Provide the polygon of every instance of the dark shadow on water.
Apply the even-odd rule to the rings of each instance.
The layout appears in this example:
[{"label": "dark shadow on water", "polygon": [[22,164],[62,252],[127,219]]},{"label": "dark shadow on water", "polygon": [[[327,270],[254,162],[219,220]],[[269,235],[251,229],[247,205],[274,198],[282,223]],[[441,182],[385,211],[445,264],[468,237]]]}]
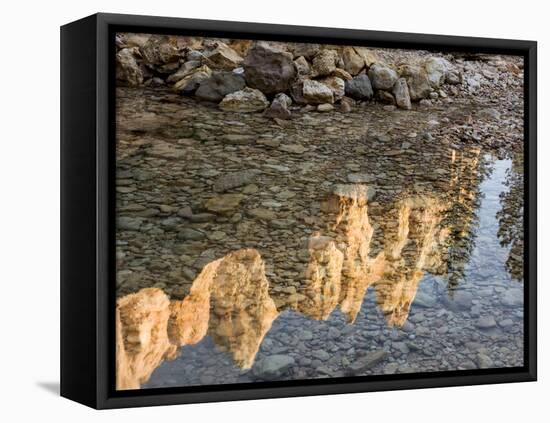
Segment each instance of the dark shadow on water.
[{"label": "dark shadow on water", "polygon": [[60,394],[60,384],[57,380],[53,382],[36,382],[37,386],[48,392],[57,396],[61,395]]}]

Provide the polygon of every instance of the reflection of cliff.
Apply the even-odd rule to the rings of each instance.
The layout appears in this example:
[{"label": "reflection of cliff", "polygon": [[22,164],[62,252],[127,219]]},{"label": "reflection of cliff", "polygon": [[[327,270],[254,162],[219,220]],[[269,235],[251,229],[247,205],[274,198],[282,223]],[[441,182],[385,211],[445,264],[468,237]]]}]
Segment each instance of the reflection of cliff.
[{"label": "reflection of cliff", "polygon": [[276,307],[268,294],[268,286],[263,262],[257,250],[238,250],[206,265],[194,282],[189,295],[183,301],[170,301],[160,289],[149,288],[119,299],[117,305],[117,389],[137,389],[165,359],[174,357],[177,348],[183,345],[197,343],[209,334],[220,349],[230,352],[237,364],[243,368],[251,367],[262,340],[277,315]]},{"label": "reflection of cliff", "polygon": [[505,184],[508,188],[508,192],[503,192],[500,197],[501,209],[497,214],[499,225],[498,236],[503,246],[510,246],[510,251],[506,263],[506,267],[510,275],[514,278],[521,281],[523,280],[523,262],[524,244],[523,209],[524,187],[523,164],[522,156],[516,154],[512,159],[512,167],[507,171]]},{"label": "reflection of cliff", "polygon": [[169,342],[167,328],[170,312],[169,308],[170,302],[168,298],[159,288],[147,288],[119,299],[117,303],[116,316],[116,383],[117,389],[138,389],[149,377],[153,370],[161,364],[165,359],[175,357],[177,347]]}]

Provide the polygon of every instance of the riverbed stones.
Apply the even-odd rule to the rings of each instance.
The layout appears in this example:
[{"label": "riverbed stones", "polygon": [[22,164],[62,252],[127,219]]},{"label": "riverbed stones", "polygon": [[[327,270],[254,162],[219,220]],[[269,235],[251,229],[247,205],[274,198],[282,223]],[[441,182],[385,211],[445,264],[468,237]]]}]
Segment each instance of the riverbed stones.
[{"label": "riverbed stones", "polygon": [[201,82],[194,95],[199,99],[214,102],[218,102],[224,98],[228,94],[244,89],[246,84],[244,78],[240,75],[234,73],[232,72],[223,71],[219,72],[214,72],[211,77]]},{"label": "riverbed stones", "polygon": [[195,241],[204,239],[207,235],[203,232],[192,228],[183,228],[180,232],[179,230],[177,237],[181,240],[191,241]]},{"label": "riverbed stones", "polygon": [[366,74],[362,74],[353,78],[352,80],[345,82],[345,95],[358,100],[367,100],[373,97],[373,89],[369,78]]},{"label": "riverbed stones", "polygon": [[334,110],[334,108],[333,104],[327,103],[323,103],[325,104],[319,104],[317,107],[317,111],[322,112],[329,112]]},{"label": "riverbed stones", "polygon": [[254,365],[252,370],[254,374],[260,377],[267,378],[281,377],[289,368],[295,364],[294,358],[290,356],[281,354],[276,354],[267,356],[257,361]]},{"label": "riverbed stones", "polygon": [[264,112],[264,116],[286,120],[291,118],[291,112],[288,108],[292,103],[292,99],[287,95],[283,93],[279,93],[273,100],[269,108]]},{"label": "riverbed stones", "polygon": [[383,349],[367,353],[365,356],[355,359],[346,371],[350,375],[355,375],[360,374],[364,372],[372,367],[385,360],[389,355],[387,351]]},{"label": "riverbed stones", "polygon": [[475,322],[475,326],[481,329],[489,329],[495,327],[497,324],[495,318],[492,316],[482,316],[478,318],[479,319]]},{"label": "riverbed stones", "polygon": [[504,306],[509,307],[519,307],[523,305],[523,297],[524,295],[523,290],[516,288],[512,288],[507,290],[502,294],[501,301]]},{"label": "riverbed stones", "polygon": [[396,104],[399,108],[407,110],[411,109],[411,101],[408,86],[405,78],[399,78],[396,82],[393,88],[393,94],[395,98]]},{"label": "riverbed stones", "polygon": [[320,82],[313,80],[304,80],[302,88],[302,94],[307,103],[313,104],[334,103],[334,98],[332,90],[326,85]]},{"label": "riverbed stones", "polygon": [[244,198],[244,195],[240,194],[223,194],[212,198],[206,201],[205,208],[210,211],[218,214],[222,214],[231,212],[238,208],[241,202]]},{"label": "riverbed stones", "polygon": [[262,111],[266,109],[269,105],[269,103],[263,93],[259,90],[247,87],[242,90],[234,92],[225,96],[219,105],[222,110],[229,111],[247,113]]},{"label": "riverbed stones", "polygon": [[269,95],[287,91],[295,80],[297,75],[296,67],[294,63],[292,54],[277,49],[266,43],[257,43],[249,51],[242,64],[244,68],[246,82],[248,86],[259,90],[264,94]]},{"label": "riverbed stones", "polygon": [[379,63],[375,63],[372,67],[369,68],[368,75],[373,88],[380,90],[391,90],[398,78],[398,75],[396,71],[388,66]]},{"label": "riverbed stones", "polygon": [[214,191],[218,192],[222,192],[248,184],[253,182],[258,172],[254,170],[244,170],[242,171],[234,172],[222,175],[216,181],[213,186]]}]

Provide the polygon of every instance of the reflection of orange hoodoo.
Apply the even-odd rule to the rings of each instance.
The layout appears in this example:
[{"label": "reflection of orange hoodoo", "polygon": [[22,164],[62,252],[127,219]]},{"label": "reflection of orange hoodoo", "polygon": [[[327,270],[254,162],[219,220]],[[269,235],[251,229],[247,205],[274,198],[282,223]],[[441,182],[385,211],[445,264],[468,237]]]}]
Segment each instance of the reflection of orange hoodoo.
[{"label": "reflection of orange hoodoo", "polygon": [[137,389],[165,359],[174,357],[178,346],[196,343],[209,334],[220,348],[231,353],[236,363],[243,368],[251,367],[262,340],[277,315],[276,307],[269,295],[263,260],[256,250],[249,249],[234,252],[205,266],[194,282],[189,295],[182,301],[170,301],[160,289],[148,288],[119,299],[117,305],[117,389]]}]

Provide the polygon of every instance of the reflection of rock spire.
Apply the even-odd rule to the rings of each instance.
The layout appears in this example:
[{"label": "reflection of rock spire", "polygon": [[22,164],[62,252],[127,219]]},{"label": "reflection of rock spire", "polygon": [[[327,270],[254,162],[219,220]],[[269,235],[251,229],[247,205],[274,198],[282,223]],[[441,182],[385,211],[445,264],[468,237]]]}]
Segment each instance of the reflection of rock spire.
[{"label": "reflection of rock spire", "polygon": [[397,227],[391,225],[385,228],[385,246],[386,264],[381,278],[375,285],[377,301],[389,324],[400,326],[404,324],[417,291],[417,286],[427,268],[438,266],[441,259],[440,254],[442,250],[441,246],[446,237],[446,231],[442,231],[440,224],[443,214],[447,207],[430,197],[411,197],[401,202],[396,208],[398,214],[395,219],[398,223]]},{"label": "reflection of rock spire", "polygon": [[174,357],[178,346],[197,343],[208,333],[221,350],[230,352],[239,367],[251,368],[262,340],[277,315],[277,309],[268,294],[268,287],[263,260],[256,250],[248,249],[234,252],[205,266],[192,285],[190,293],[183,301],[170,301],[160,289],[148,288],[121,298],[117,301],[117,389],[137,389],[165,359]]},{"label": "reflection of rock spire", "polygon": [[167,327],[170,314],[168,297],[158,288],[147,288],[135,293],[118,299],[116,313],[116,383],[117,389],[138,389],[140,385],[149,379],[150,375],[165,359],[175,357],[177,347],[169,342]]}]

